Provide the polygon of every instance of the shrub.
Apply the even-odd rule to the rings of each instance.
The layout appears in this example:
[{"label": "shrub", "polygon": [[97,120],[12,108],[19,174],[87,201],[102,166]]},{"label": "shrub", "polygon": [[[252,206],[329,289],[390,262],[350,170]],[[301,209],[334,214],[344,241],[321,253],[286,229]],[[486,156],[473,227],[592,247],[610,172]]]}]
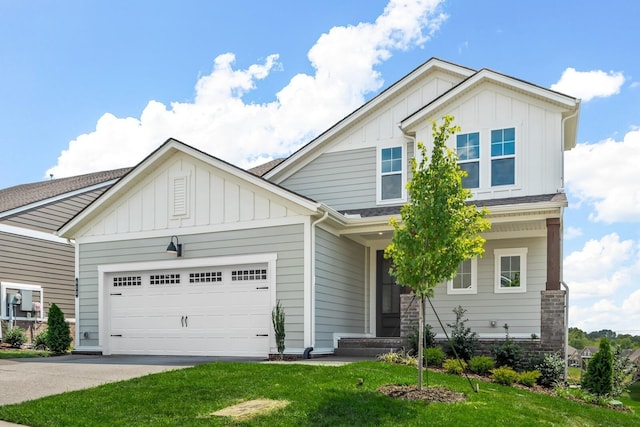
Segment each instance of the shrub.
[{"label": "shrub", "polygon": [[25,332],[22,328],[18,327],[14,327],[13,329],[6,331],[4,337],[4,341],[10,344],[14,348],[19,348],[26,342],[27,338]]},{"label": "shrub", "polygon": [[446,325],[452,328],[450,342],[452,350],[449,352],[450,356],[456,356],[468,361],[473,356],[476,338],[477,333],[470,331],[472,330],[464,325],[468,319],[463,319],[466,310],[461,306],[458,306],[452,310],[456,316],[455,323]]},{"label": "shrub", "polygon": [[613,381],[613,357],[609,343],[606,338],[602,338],[600,342],[599,349],[588,364],[586,372],[582,379],[582,387],[588,392],[597,396],[604,396],[612,393]]},{"label": "shrub", "polygon": [[469,364],[469,369],[474,373],[480,375],[485,375],[489,372],[495,367],[495,363],[491,357],[485,356],[475,356],[470,359]]},{"label": "shrub", "polygon": [[46,329],[34,336],[33,345],[34,349],[39,350],[46,350],[47,348],[46,339],[47,341],[46,335],[47,337],[47,331]]},{"label": "shrub", "polygon": [[461,375],[467,367],[467,363],[461,359],[450,359],[445,360],[442,365],[446,372],[450,374]]},{"label": "shrub", "polygon": [[46,337],[46,345],[54,354],[61,354],[67,352],[70,346],[72,339],[68,323],[64,319],[64,315],[60,308],[53,302],[49,310],[48,317],[48,325]]},{"label": "shrub", "polygon": [[274,329],[277,350],[282,359],[285,348],[285,314],[280,301],[278,301],[272,312],[272,321]]},{"label": "shrub", "polygon": [[555,387],[563,383],[565,366],[564,365],[564,361],[558,353],[546,353],[544,356],[542,361],[538,364],[536,368],[541,374],[540,378],[538,379],[538,383],[543,386],[549,388]]},{"label": "shrub", "polygon": [[441,367],[445,358],[445,355],[443,351],[440,347],[430,347],[425,350],[424,358],[427,365],[428,366]]},{"label": "shrub", "polygon": [[517,382],[528,387],[531,387],[536,384],[537,380],[540,378],[541,374],[537,369],[532,371],[527,371],[521,372],[517,374]]},{"label": "shrub", "polygon": [[[423,330],[423,348],[430,348],[435,346],[435,332],[432,331],[431,325],[425,323]],[[412,331],[408,337],[408,343],[410,350],[413,354],[417,354],[418,350],[418,342],[419,340],[418,327],[414,327]]]},{"label": "shrub", "polygon": [[514,368],[518,368],[522,357],[522,349],[514,341],[510,339],[508,331],[508,326],[506,323],[504,327],[506,335],[505,341],[502,343],[493,347],[491,351],[498,367],[503,366],[508,366]]},{"label": "shrub", "polygon": [[500,384],[509,386],[513,384],[518,378],[518,373],[510,367],[506,366],[502,366],[494,369],[490,372],[492,373],[491,377],[495,382]]},{"label": "shrub", "polygon": [[390,352],[378,355],[377,359],[384,362],[389,363],[401,365],[417,366],[417,359],[414,357],[403,352],[396,352],[390,351]]}]

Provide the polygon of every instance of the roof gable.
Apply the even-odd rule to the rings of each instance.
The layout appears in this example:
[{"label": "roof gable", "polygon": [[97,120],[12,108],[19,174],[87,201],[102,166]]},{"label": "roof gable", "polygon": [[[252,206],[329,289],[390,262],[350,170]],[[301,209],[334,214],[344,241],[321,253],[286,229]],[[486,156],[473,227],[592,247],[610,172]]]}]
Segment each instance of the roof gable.
[{"label": "roof gable", "polygon": [[174,139],[169,139],[90,205],[61,228],[58,234],[67,238],[78,238],[84,236],[115,235],[178,228],[216,225],[296,215],[308,215],[316,212],[318,204],[239,168]]},{"label": "roof gable", "polygon": [[503,74],[484,68],[441,95],[420,109],[411,114],[401,121],[400,126],[406,132],[411,134],[417,125],[432,118],[440,110],[444,109],[465,95],[485,84],[490,83],[503,87],[509,90],[552,105],[562,111],[564,122],[564,149],[568,150],[574,147],[576,143],[578,117],[580,100],[570,96]]},{"label": "roof gable", "polygon": [[[354,111],[274,167],[263,175],[267,179],[277,182],[281,182],[289,175],[294,172],[326,150],[326,146],[338,135],[370,115],[375,111],[391,103],[407,90],[418,82],[426,80],[431,76],[439,73],[449,75],[454,82],[462,81],[475,73],[475,70],[436,58],[431,58]],[[421,100],[421,106],[429,100]]]}]

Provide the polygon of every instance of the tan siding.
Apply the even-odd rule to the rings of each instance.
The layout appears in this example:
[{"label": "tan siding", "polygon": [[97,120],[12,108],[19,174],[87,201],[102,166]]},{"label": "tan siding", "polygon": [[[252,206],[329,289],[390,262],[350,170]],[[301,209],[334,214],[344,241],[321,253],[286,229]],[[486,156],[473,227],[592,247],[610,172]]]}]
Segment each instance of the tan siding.
[{"label": "tan siding", "polygon": [[44,293],[44,306],[46,312],[52,303],[56,303],[61,309],[67,318],[75,318],[74,249],[72,245],[52,242],[5,233],[0,233],[0,245],[3,249],[3,253],[0,259],[0,281],[42,286]]},{"label": "tan siding", "polygon": [[15,226],[45,232],[53,232],[57,230],[103,192],[107,188],[102,188],[51,203],[16,214],[1,220],[3,224]]}]

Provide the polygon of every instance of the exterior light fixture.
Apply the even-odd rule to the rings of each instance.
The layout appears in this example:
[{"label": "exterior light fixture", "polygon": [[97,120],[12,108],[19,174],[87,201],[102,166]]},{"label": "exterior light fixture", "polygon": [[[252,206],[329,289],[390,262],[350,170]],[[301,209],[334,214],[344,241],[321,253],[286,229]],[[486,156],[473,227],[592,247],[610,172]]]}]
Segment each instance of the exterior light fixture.
[{"label": "exterior light fixture", "polygon": [[[174,235],[175,236],[172,236],[169,244],[167,247],[166,252],[169,253],[174,253],[178,256],[176,257],[181,257],[182,255],[182,245],[183,244],[179,243],[178,237]],[[174,238],[175,240],[175,245],[174,242]]]}]

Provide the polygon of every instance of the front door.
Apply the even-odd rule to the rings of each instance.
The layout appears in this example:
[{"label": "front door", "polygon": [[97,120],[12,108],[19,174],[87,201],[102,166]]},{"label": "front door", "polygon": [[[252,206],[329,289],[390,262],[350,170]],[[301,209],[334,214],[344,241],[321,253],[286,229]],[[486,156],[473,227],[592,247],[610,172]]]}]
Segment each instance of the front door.
[{"label": "front door", "polygon": [[377,337],[400,337],[400,296],[403,288],[395,283],[395,278],[389,274],[389,270],[392,264],[391,260],[384,258],[384,251],[380,250],[376,253],[377,263],[376,261],[377,311]]}]

